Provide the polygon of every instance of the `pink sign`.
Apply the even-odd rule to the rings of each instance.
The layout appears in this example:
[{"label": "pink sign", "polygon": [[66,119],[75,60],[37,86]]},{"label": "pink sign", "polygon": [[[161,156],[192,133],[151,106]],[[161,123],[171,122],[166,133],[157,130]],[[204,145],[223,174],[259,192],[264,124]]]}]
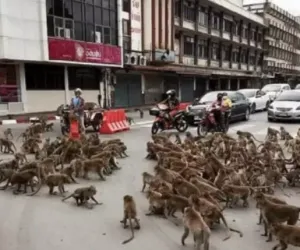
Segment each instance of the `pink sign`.
[{"label": "pink sign", "polygon": [[71,61],[92,63],[103,64],[110,64],[121,65],[121,47],[115,46],[105,44],[91,43],[79,41],[60,39],[48,38],[49,54],[49,60],[56,60]]}]

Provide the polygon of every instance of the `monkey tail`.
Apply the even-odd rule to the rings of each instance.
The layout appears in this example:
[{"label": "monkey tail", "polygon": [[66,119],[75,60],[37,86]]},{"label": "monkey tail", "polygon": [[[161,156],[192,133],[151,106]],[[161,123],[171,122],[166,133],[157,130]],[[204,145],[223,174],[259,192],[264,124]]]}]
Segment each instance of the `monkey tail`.
[{"label": "monkey tail", "polygon": [[129,222],[132,235],[130,238],[122,242],[122,244],[126,244],[134,239],[134,231],[132,223],[132,219],[130,218],[129,217]]},{"label": "monkey tail", "polygon": [[73,195],[72,193],[71,195],[70,195],[66,197],[61,200],[62,202],[74,196]]}]

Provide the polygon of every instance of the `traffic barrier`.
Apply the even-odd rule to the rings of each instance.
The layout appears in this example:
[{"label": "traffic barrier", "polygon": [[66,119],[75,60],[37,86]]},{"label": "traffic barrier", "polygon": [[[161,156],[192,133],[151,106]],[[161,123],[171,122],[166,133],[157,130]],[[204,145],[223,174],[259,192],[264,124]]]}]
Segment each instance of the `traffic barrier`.
[{"label": "traffic barrier", "polygon": [[125,110],[123,109],[119,109],[115,110],[109,110],[104,112],[103,115],[103,120],[101,125],[99,131],[101,134],[112,134],[117,132],[129,130],[130,128],[128,123],[126,120]]},{"label": "traffic barrier", "polygon": [[70,123],[70,135],[69,133],[70,138],[74,139],[78,139],[80,138],[79,125],[78,121],[76,120],[72,120]]},{"label": "traffic barrier", "polygon": [[179,106],[179,110],[185,110],[187,106],[191,104],[192,103],[186,102],[188,103],[180,103]]}]

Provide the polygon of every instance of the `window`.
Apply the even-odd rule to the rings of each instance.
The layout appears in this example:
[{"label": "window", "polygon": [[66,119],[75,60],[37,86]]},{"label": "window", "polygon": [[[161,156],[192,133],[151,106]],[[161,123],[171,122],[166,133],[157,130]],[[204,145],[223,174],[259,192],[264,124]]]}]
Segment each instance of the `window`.
[{"label": "window", "polygon": [[189,1],[185,0],[187,1],[184,1],[184,19],[186,19],[186,20],[194,22],[195,20],[195,7],[193,2]]},{"label": "window", "polygon": [[250,38],[251,40],[255,40],[256,36],[256,31],[255,30],[251,30]]},{"label": "window", "polygon": [[211,58],[213,60],[218,60],[220,59],[219,54],[219,44],[217,43],[212,43]]},{"label": "window", "polygon": [[131,50],[131,38],[127,36],[124,36],[123,39],[123,48],[125,52],[130,52]]},{"label": "window", "polygon": [[257,39],[260,44],[262,41],[262,34],[260,33],[257,34]]},{"label": "window", "polygon": [[177,17],[181,17],[181,10],[182,12],[181,5],[181,1],[180,0],[176,0],[175,3],[175,16]]},{"label": "window", "polygon": [[199,11],[199,25],[207,27],[208,25],[208,13],[206,8],[202,7],[201,7]]},{"label": "window", "polygon": [[184,55],[190,56],[194,56],[194,38],[192,37],[185,36],[184,39]]},{"label": "window", "polygon": [[69,84],[70,84],[69,88],[71,89],[80,88],[84,90],[92,90],[99,89],[99,76],[100,76],[99,72],[97,68],[89,67],[68,67],[68,72]]},{"label": "window", "polygon": [[243,33],[242,37],[247,39],[248,37],[249,31],[247,27],[243,27]]},{"label": "window", "polygon": [[224,19],[224,31],[230,33],[231,31],[232,22],[228,21],[229,20]]},{"label": "window", "polygon": [[123,18],[122,22],[123,28],[123,35],[128,36],[130,36],[130,31],[129,20],[124,20]]},{"label": "window", "polygon": [[32,64],[25,64],[25,72],[26,86],[27,90],[64,90],[64,68],[61,66],[52,65]]},{"label": "window", "polygon": [[220,24],[220,19],[218,14],[217,13],[213,13],[212,26],[213,29],[219,30]]},{"label": "window", "polygon": [[250,53],[249,60],[250,65],[255,65],[255,60],[256,62],[255,58],[256,60],[255,55],[256,54]]},{"label": "window", "polygon": [[235,22],[233,22],[232,25],[232,33],[234,36],[238,36],[238,24]]},{"label": "window", "polygon": [[65,38],[98,43],[105,43],[115,45],[117,44],[117,11],[116,0],[62,0],[47,0],[47,22],[48,36]]},{"label": "window", "polygon": [[208,51],[207,50],[207,40],[200,40],[198,44],[198,57],[201,58],[207,58]]},{"label": "window", "polygon": [[230,47],[228,46],[223,46],[222,55],[222,59],[225,61],[229,61],[230,59]]},{"label": "window", "polygon": [[239,52],[237,48],[234,48],[232,52],[232,62],[234,63],[238,63],[238,60]]},{"label": "window", "polygon": [[238,92],[236,93],[237,101],[244,101],[245,100],[245,96],[242,94]]},{"label": "window", "polygon": [[247,63],[247,51],[244,49],[242,49],[241,54],[240,62],[244,64]]},{"label": "window", "polygon": [[123,0],[123,11],[126,12],[130,12],[130,2],[132,1],[128,0]]}]

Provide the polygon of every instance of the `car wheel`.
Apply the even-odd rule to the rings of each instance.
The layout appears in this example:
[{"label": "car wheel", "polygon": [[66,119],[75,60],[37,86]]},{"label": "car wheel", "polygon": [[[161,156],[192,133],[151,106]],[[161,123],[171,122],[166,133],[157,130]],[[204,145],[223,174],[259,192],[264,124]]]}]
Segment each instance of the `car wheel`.
[{"label": "car wheel", "polygon": [[254,102],[251,106],[251,114],[255,113],[256,109],[256,105]]},{"label": "car wheel", "polygon": [[244,118],[245,121],[248,121],[250,117],[250,108],[246,109],[246,110]]},{"label": "car wheel", "polygon": [[273,122],[275,120],[272,118],[268,117],[268,122]]}]

